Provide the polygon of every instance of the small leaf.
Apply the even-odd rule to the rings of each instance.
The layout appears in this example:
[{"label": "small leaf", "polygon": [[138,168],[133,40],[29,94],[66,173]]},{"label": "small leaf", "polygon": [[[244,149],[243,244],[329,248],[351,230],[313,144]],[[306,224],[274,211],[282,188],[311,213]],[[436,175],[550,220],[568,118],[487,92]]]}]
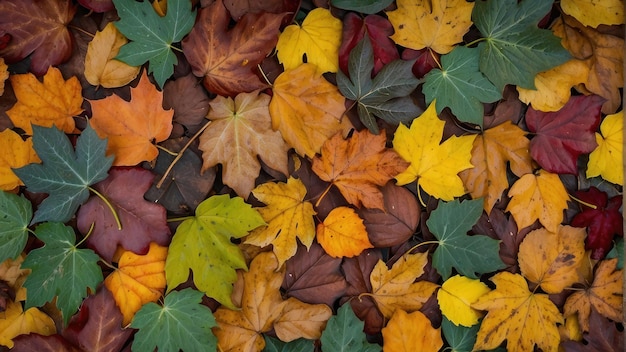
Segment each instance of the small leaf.
[{"label": "small leaf", "polygon": [[615,244],[612,250],[607,254],[607,258],[609,259],[616,258],[618,259],[617,268],[619,269],[623,269],[624,257],[624,239],[622,238],[618,238],[615,242]]},{"label": "small leaf", "polygon": [[440,328],[433,328],[430,321],[422,312],[418,311],[408,314],[402,310],[398,309],[391,318],[386,327],[382,329],[384,351],[405,352],[421,351],[428,352],[438,352],[443,346],[443,341],[441,335]]},{"label": "small leaf", "polygon": [[378,345],[369,343],[363,330],[363,323],[355,315],[350,304],[343,304],[338,310],[336,315],[330,318],[320,339],[322,343],[322,350],[327,351],[348,352],[352,351],[367,352],[378,352],[381,350]]},{"label": "small leaf", "polygon": [[443,317],[441,327],[443,336],[454,352],[472,352],[476,339],[480,324],[476,324],[469,328],[454,324],[444,316]]},{"label": "small leaf", "polygon": [[24,197],[2,191],[0,191],[0,264],[8,259],[16,259],[24,249],[28,236],[28,226],[32,217],[32,212],[31,203]]},{"label": "small leaf", "polygon": [[342,9],[351,11],[364,13],[369,14],[374,14],[381,11],[390,5],[394,0],[331,0],[332,6]]},{"label": "small leaf", "polygon": [[32,138],[26,138],[24,141],[21,136],[10,128],[0,132],[0,144],[5,147],[5,151],[0,157],[0,190],[10,191],[24,184],[11,169],[22,167],[31,163],[39,163],[40,160],[33,148]]},{"label": "small leaf", "polygon": [[461,275],[456,275],[446,280],[438,291],[437,296],[438,303],[443,315],[455,325],[470,327],[477,324],[479,320],[484,315],[480,312],[471,308],[471,304],[483,295],[490,292],[490,289],[478,279],[470,279]]},{"label": "small leaf", "polygon": [[332,210],[324,220],[324,222],[317,225],[317,240],[327,253],[332,257],[351,257],[359,255],[364,250],[373,247],[368,238],[367,232],[362,220],[351,207],[337,207]]},{"label": "small leaf", "polygon": [[621,111],[615,114],[606,116],[603,121],[600,127],[601,134],[597,133],[595,135],[598,146],[589,156],[586,175],[589,178],[599,176],[608,181],[619,185],[623,184],[624,176],[624,172],[622,167],[616,167],[616,165],[622,165],[623,155],[623,135],[624,113]]}]

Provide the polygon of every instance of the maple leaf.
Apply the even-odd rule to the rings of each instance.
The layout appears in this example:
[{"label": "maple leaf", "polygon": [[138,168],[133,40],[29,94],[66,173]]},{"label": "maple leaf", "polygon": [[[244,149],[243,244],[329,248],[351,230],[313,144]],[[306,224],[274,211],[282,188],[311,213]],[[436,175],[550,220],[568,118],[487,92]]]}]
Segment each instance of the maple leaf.
[{"label": "maple leaf", "polygon": [[437,98],[437,114],[441,113],[445,107],[449,107],[454,115],[461,121],[468,122],[478,125],[482,128],[484,111],[483,103],[490,103],[499,100],[502,96],[496,88],[479,70],[478,62],[479,54],[478,49],[460,46],[441,58],[441,68],[434,68],[424,76],[423,91],[426,97],[426,102],[430,103]]},{"label": "maple leaf", "polygon": [[178,227],[169,247],[165,268],[167,281],[167,292],[171,291],[178,285],[188,280],[190,268],[193,273],[193,282],[199,290],[226,306],[235,308],[231,299],[232,285],[237,279],[236,270],[246,268],[245,258],[238,247],[230,241],[231,237],[240,238],[246,235],[255,228],[264,224],[263,218],[239,197],[231,198],[227,195],[216,195],[206,199],[195,209],[196,216],[184,220]]},{"label": "maple leaf", "polygon": [[589,156],[586,174],[587,178],[599,176],[608,181],[617,184],[623,184],[624,178],[624,172],[622,167],[615,167],[622,164],[623,152],[623,135],[624,113],[621,111],[615,114],[606,116],[600,126],[600,133],[596,133],[595,135],[598,146]]},{"label": "maple leaf", "polygon": [[592,283],[587,285],[584,290],[575,291],[567,299],[564,306],[564,315],[567,316],[578,313],[578,320],[583,331],[590,331],[590,322],[589,320],[592,309],[603,316],[618,322],[622,321],[623,313],[623,270],[616,269],[617,259],[609,259],[600,261],[594,274],[594,278]]},{"label": "maple leaf", "polygon": [[39,163],[40,160],[33,148],[32,138],[26,138],[24,141],[21,136],[11,129],[6,129],[0,133],[0,144],[6,147],[5,152],[0,155],[0,189],[8,191],[12,190],[24,184],[15,174],[12,169],[22,167],[31,163]]},{"label": "maple leaf", "polygon": [[531,173],[524,175],[513,184],[508,193],[508,195],[511,199],[505,211],[511,213],[517,224],[519,229],[532,225],[538,219],[547,230],[554,233],[557,232],[558,225],[563,221],[563,210],[567,209],[567,203],[569,196],[558,175],[544,170],[540,170],[535,173]]},{"label": "maple leaf", "polygon": [[333,351],[348,351],[371,352],[380,352],[380,346],[373,344],[367,341],[363,328],[364,323],[357,318],[349,304],[343,304],[337,311],[337,315],[331,317],[328,321],[320,339],[324,350]]},{"label": "maple leaf", "polygon": [[36,333],[42,335],[52,335],[57,331],[53,320],[43,312],[37,308],[33,307],[23,311],[21,302],[10,302],[4,312],[2,312],[2,319],[0,319],[0,345],[5,346],[9,348],[13,348],[13,339],[19,335]]},{"label": "maple leaf", "polygon": [[267,166],[286,175],[288,174],[287,146],[278,131],[272,131],[268,105],[271,99],[267,94],[256,92],[238,94],[235,99],[219,96],[210,102],[210,110],[207,116],[211,123],[200,137],[199,149],[203,152],[202,156],[203,162],[202,171],[221,163],[223,182],[233,188],[237,194],[246,198],[254,187],[255,180],[259,175],[261,167],[257,157],[261,158]]},{"label": "maple leaf", "polygon": [[485,39],[479,43],[478,48],[480,52],[480,70],[501,92],[506,84],[512,84],[529,89],[534,89],[534,78],[537,73],[545,71],[563,63],[571,58],[570,54],[559,44],[559,39],[548,30],[540,29],[536,25],[551,9],[553,3],[540,0],[524,0],[520,2],[516,0],[489,0],[476,3],[472,16],[474,23]]},{"label": "maple leaf", "polygon": [[377,116],[390,123],[396,124],[402,122],[408,122],[422,111],[408,95],[417,88],[419,80],[412,75],[413,61],[396,60],[383,67],[372,80],[371,75],[374,65],[373,49],[369,37],[365,37],[351,50],[348,70],[350,75],[350,79],[341,71],[337,73],[337,83],[340,90],[345,97],[356,102],[360,120],[373,133],[378,134],[379,130],[375,118]]},{"label": "maple leaf", "polygon": [[473,143],[470,162],[475,167],[461,171],[459,175],[473,199],[484,197],[484,209],[489,214],[504,192],[509,186],[507,175],[507,164],[509,164],[512,172],[519,177],[532,171],[532,161],[529,151],[529,142],[524,131],[517,126],[508,121],[497,126],[487,129],[476,137]]},{"label": "maple leaf", "polygon": [[427,47],[440,54],[451,52],[455,45],[463,40],[463,35],[468,31],[472,24],[471,17],[474,4],[461,0],[449,0],[419,1],[415,2],[404,0],[398,0],[397,4],[398,8],[387,13],[389,20],[394,26],[395,32],[391,37],[396,43],[407,48],[419,50]]},{"label": "maple leaf", "polygon": [[20,128],[29,135],[33,134],[32,124],[47,127],[55,126],[67,133],[75,133],[75,125],[73,117],[83,111],[81,106],[83,101],[81,93],[81,86],[76,76],[64,81],[60,70],[52,66],[46,73],[42,83],[31,73],[10,76],[11,84],[18,101],[11,109],[6,112],[15,126]]},{"label": "maple leaf", "polygon": [[112,22],[109,22],[102,31],[98,31],[88,46],[85,61],[85,68],[84,75],[86,80],[91,84],[95,86],[101,86],[105,88],[111,88],[120,87],[126,85],[136,78],[140,70],[140,66],[131,66],[121,61],[115,59],[121,47],[129,41],[120,33]]},{"label": "maple leaf", "polygon": [[153,73],[159,87],[163,87],[164,83],[173,73],[173,67],[178,61],[172,50],[173,43],[181,41],[191,30],[194,25],[196,14],[191,8],[191,3],[186,0],[168,0],[168,11],[164,17],[160,17],[153,8],[150,2],[142,2],[118,0],[112,0],[121,19],[114,24],[122,34],[132,41],[121,47],[116,58],[132,66],[140,66],[149,61],[149,73]]},{"label": "maple leaf", "polygon": [[345,110],[344,104],[345,99],[340,93],[337,87],[324,79],[314,64],[303,64],[294,69],[285,71],[276,78],[273,87],[273,95],[269,107],[272,120],[272,129],[279,130],[287,143],[295,149],[298,154],[312,158],[319,152],[324,142],[338,132],[345,133],[353,127],[348,119],[343,117]]},{"label": "maple leaf", "polygon": [[89,100],[92,108],[92,119],[89,121],[100,137],[108,139],[108,153],[115,155],[114,166],[132,166],[144,161],[151,161],[157,157],[158,150],[153,143],[165,140],[169,137],[172,129],[171,123],[173,115],[173,110],[163,110],[162,105],[163,93],[158,91],[150,82],[145,71],[144,71],[136,87],[130,90],[131,101],[127,102],[117,95],[112,95],[100,100]]},{"label": "maple leaf", "polygon": [[409,128],[403,125],[399,125],[394,135],[393,146],[400,156],[411,163],[407,170],[396,176],[397,185],[405,185],[417,179],[417,184],[423,188],[426,193],[443,200],[451,200],[466,193],[462,181],[457,175],[460,171],[473,167],[470,161],[472,144],[476,135],[459,137],[452,136],[440,144],[443,134],[444,122],[437,117],[435,109],[436,102],[434,100],[422,115],[414,120]]},{"label": "maple leaf", "polygon": [[332,6],[343,9],[348,10],[370,14],[374,14],[379,12],[388,7],[394,0],[357,0],[359,1],[351,0],[330,0]]},{"label": "maple leaf", "polygon": [[416,278],[420,276],[424,273],[423,269],[429,259],[427,253],[419,253],[415,254],[405,254],[389,269],[382,260],[378,260],[370,275],[371,288],[372,288],[370,296],[375,300],[377,306],[384,317],[391,318],[396,310],[402,310],[408,312],[413,312],[419,310],[432,294],[437,287],[434,283],[427,281],[421,281],[415,282]]},{"label": "maple leaf", "polygon": [[130,326],[138,330],[133,339],[132,349],[138,351],[152,351],[156,350],[165,351],[184,350],[188,351],[207,350],[216,350],[216,340],[210,329],[215,326],[215,319],[209,308],[201,304],[203,293],[198,291],[188,288],[180,291],[173,291],[165,297],[162,307],[151,302],[144,305],[137,313]]},{"label": "maple leaf", "polygon": [[477,279],[471,279],[464,276],[456,275],[446,280],[437,292],[437,300],[443,315],[455,325],[459,325],[469,327],[477,324],[484,314],[481,312],[471,308],[471,304],[475,302],[479,298],[490,291],[489,287]]},{"label": "maple leaf", "polygon": [[624,23],[624,4],[619,0],[606,0],[590,3],[586,1],[576,0],[564,0],[559,4],[564,13],[572,16],[586,26],[596,28],[601,24],[610,25],[618,25]]},{"label": "maple leaf", "polygon": [[0,263],[8,259],[16,259],[24,249],[28,238],[28,226],[32,217],[32,210],[30,202],[24,196],[20,196],[2,191],[0,193]]},{"label": "maple leaf", "polygon": [[74,16],[77,8],[71,2],[63,0],[45,0],[43,1],[1,1],[0,6],[0,33],[5,33],[11,36],[11,39],[4,49],[0,44],[0,55],[9,63],[14,63],[20,61],[30,55],[30,71],[37,75],[44,75],[50,66],[56,66],[69,58],[72,52],[72,38],[67,26]]},{"label": "maple leaf", "polygon": [[524,278],[518,274],[514,274],[507,272],[499,272],[490,279],[496,286],[496,289],[480,297],[476,302],[472,304],[472,308],[489,311],[481,323],[476,342],[472,350],[487,350],[497,348],[506,338],[507,342],[507,350],[512,352],[523,351],[531,351],[536,345],[544,351],[557,351],[560,339],[556,323],[563,323],[563,318],[558,309],[549,299],[546,294],[536,294],[529,291],[528,286]]},{"label": "maple leaf", "polygon": [[268,226],[257,228],[245,239],[244,243],[262,247],[272,244],[274,253],[279,263],[279,267],[296,253],[297,247],[296,237],[309,249],[315,237],[315,226],[313,216],[315,212],[311,203],[304,200],[307,192],[303,182],[290,176],[286,183],[264,183],[255,188],[252,193],[258,200],[268,205],[257,210]]},{"label": "maple leaf", "polygon": [[306,53],[307,62],[318,67],[321,72],[338,72],[338,52],[341,42],[342,22],[331,14],[330,10],[322,8],[316,8],[308,13],[301,26],[297,25],[290,25],[286,27],[280,35],[276,44],[277,56],[280,63],[282,63],[286,71],[294,69],[303,63],[302,58]]},{"label": "maple leaf", "polygon": [[278,39],[279,29],[284,14],[261,13],[244,15],[235,26],[229,29],[230,17],[222,1],[216,1],[210,5],[200,10],[197,22],[188,37],[184,39],[182,43],[183,51],[192,68],[194,75],[205,78],[203,82],[206,89],[219,95],[232,96],[242,92],[249,92],[267,87],[266,83],[261,81],[257,73],[257,67],[274,47]]},{"label": "maple leaf", "polygon": [[443,341],[441,335],[440,328],[433,328],[430,321],[422,312],[418,311],[408,314],[401,309],[397,309],[389,321],[386,327],[382,329],[383,343],[383,351],[399,351],[397,352],[423,351],[438,352],[443,346]]},{"label": "maple leaf", "polygon": [[359,255],[362,251],[368,248],[373,248],[373,245],[369,241],[367,232],[362,220],[352,208],[346,207],[337,207],[332,210],[323,221],[317,225],[317,239],[320,244],[329,255],[336,258],[341,257],[351,257]]},{"label": "maple leaf", "polygon": [[592,186],[586,191],[576,191],[575,196],[579,199],[596,207],[594,208],[582,205],[583,211],[575,215],[571,221],[571,226],[580,227],[586,227],[588,230],[588,235],[586,239],[586,249],[592,249],[591,257],[594,259],[602,259],[607,253],[612,245],[613,235],[616,234],[623,236],[623,221],[622,214],[619,209],[622,207],[622,196],[615,196],[609,199],[607,194]]}]

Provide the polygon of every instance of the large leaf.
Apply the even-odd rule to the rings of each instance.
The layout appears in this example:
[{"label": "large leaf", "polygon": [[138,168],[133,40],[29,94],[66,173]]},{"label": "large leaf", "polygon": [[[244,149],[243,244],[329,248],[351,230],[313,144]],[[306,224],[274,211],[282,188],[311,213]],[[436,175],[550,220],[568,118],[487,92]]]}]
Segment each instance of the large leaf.
[{"label": "large leaf", "polygon": [[24,198],[11,193],[0,191],[0,264],[8,259],[16,259],[24,249],[28,236],[28,226],[32,217],[32,210],[30,202]]},{"label": "large leaf", "polygon": [[538,73],[559,65],[570,59],[570,54],[561,46],[559,38],[553,35],[549,30],[539,29],[536,24],[552,9],[552,2],[541,0],[524,0],[519,3],[515,0],[490,0],[476,2],[472,16],[473,21],[485,39],[479,44],[480,56],[480,69],[501,92],[506,84],[512,84],[531,89],[534,88],[534,77]]},{"label": "large leaf", "polygon": [[47,221],[67,222],[74,214],[80,205],[88,199],[90,186],[106,178],[108,169],[112,166],[113,156],[105,157],[107,142],[99,138],[94,130],[88,125],[76,142],[76,151],[72,150],[72,145],[66,135],[56,127],[46,128],[33,125],[33,145],[44,164],[30,164],[13,171],[23,180],[29,191],[36,192],[44,192],[49,194],[36,211],[32,223]]},{"label": "large leaf", "polygon": [[160,17],[153,8],[151,3],[146,1],[142,2],[119,0],[114,0],[115,7],[120,18],[115,24],[119,31],[132,41],[121,47],[116,58],[132,66],[139,66],[150,61],[149,72],[153,74],[160,88],[173,73],[173,67],[178,61],[172,50],[172,45],[182,40],[185,35],[190,32],[194,24],[196,14],[191,8],[191,2],[187,0],[174,0],[168,1],[168,11],[164,17]]},{"label": "large leaf", "polygon": [[444,279],[449,278],[453,267],[462,275],[472,278],[476,278],[481,274],[492,272],[506,267],[499,256],[499,241],[495,240],[483,235],[468,236],[467,233],[477,221],[481,215],[483,208],[483,199],[460,201],[456,200],[448,203],[440,202],[439,206],[431,214],[426,224],[438,241],[438,246],[433,254],[433,265]]},{"label": "large leaf", "polygon": [[363,331],[363,323],[355,315],[350,305],[346,303],[341,306],[338,310],[337,315],[330,318],[320,339],[322,343],[322,347],[323,351],[328,351],[347,352],[351,351],[370,352],[377,352],[381,350],[380,346],[371,343],[367,341],[365,333]]}]

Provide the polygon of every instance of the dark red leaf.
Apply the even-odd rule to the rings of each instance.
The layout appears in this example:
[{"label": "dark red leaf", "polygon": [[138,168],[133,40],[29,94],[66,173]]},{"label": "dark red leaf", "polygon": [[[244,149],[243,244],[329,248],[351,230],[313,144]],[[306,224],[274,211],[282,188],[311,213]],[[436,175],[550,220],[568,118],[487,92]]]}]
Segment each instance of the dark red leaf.
[{"label": "dark red leaf", "polygon": [[235,21],[239,21],[242,16],[248,13],[254,14],[262,12],[267,12],[276,14],[283,13],[291,13],[295,14],[300,6],[300,0],[265,0],[261,1],[251,0],[224,0],[224,5],[231,15],[231,16]]},{"label": "dark red leaf", "polygon": [[114,9],[115,8],[112,0],[78,0],[78,3],[83,6],[90,10],[95,12],[98,13],[106,12]]},{"label": "dark red leaf", "polygon": [[565,351],[572,352],[599,352],[624,351],[624,326],[620,323],[614,322],[604,317],[592,308],[589,320],[590,331],[583,333],[583,342],[567,341],[561,344]]},{"label": "dark red leaf", "polygon": [[417,78],[421,78],[424,76],[434,68],[438,68],[439,66],[436,60],[439,60],[440,56],[438,53],[432,51],[427,48],[419,50],[409,49],[405,49],[402,53],[402,59],[408,61],[417,59],[416,60],[412,68],[412,72]]},{"label": "dark red leaf", "polygon": [[2,50],[6,48],[11,40],[11,35],[7,33],[2,33],[4,34],[0,35],[0,50]]},{"label": "dark red leaf", "polygon": [[56,334],[48,336],[44,336],[39,334],[24,334],[26,335],[21,335],[13,339],[14,346],[10,351],[17,352],[31,352],[35,351],[40,352],[80,352],[81,350],[73,346],[65,339],[60,335]]}]

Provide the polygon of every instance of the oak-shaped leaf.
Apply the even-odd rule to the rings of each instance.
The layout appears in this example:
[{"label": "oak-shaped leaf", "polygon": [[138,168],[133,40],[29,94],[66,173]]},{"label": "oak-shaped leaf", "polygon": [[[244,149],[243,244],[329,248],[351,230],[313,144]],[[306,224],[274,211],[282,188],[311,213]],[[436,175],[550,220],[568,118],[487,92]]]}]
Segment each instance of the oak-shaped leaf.
[{"label": "oak-shaped leaf", "polygon": [[360,120],[373,134],[378,134],[379,130],[375,118],[378,117],[392,124],[407,123],[416,117],[422,112],[409,95],[417,88],[419,81],[412,73],[413,61],[396,60],[384,66],[372,80],[371,74],[374,67],[374,60],[372,44],[368,36],[364,36],[362,40],[350,52],[348,67],[349,77],[341,71],[337,72],[337,85],[342,94],[348,99],[355,101]]},{"label": "oak-shaped leaf", "polygon": [[456,200],[451,202],[440,202],[438,206],[431,214],[426,223],[427,227],[437,239],[438,245],[433,255],[432,263],[444,280],[450,277],[453,267],[461,274],[470,278],[476,278],[480,275],[501,269],[506,266],[499,257],[499,241],[493,239],[483,235],[468,236],[467,233],[478,220],[483,212],[483,199],[460,201]]},{"label": "oak-shaped leaf", "polygon": [[202,202],[196,209],[196,215],[183,221],[178,227],[170,245],[165,267],[168,290],[170,292],[178,285],[187,281],[190,269],[193,273],[193,280],[196,287],[208,296],[229,307],[235,307],[231,300],[232,285],[237,279],[236,269],[243,269],[247,267],[244,256],[239,248],[231,242],[231,237],[240,238],[248,234],[248,232],[266,223],[262,217],[239,197],[231,198],[227,195],[215,195]]},{"label": "oak-shaped leaf", "polygon": [[105,156],[107,141],[99,138],[89,123],[77,140],[75,151],[67,135],[55,127],[48,128],[33,125],[33,145],[43,164],[30,164],[12,171],[23,181],[29,191],[49,193],[48,197],[41,203],[36,211],[31,223],[51,221],[67,222],[76,212],[79,206],[88,199],[90,186],[106,178],[113,161],[113,156]]},{"label": "oak-shaped leaf", "polygon": [[0,264],[8,259],[16,259],[24,249],[28,236],[28,226],[32,217],[32,208],[31,204],[26,198],[10,193],[4,191],[0,191]]},{"label": "oak-shaped leaf", "polygon": [[36,237],[44,243],[43,247],[35,249],[28,253],[22,267],[32,269],[31,273],[25,281],[24,286],[27,290],[26,308],[43,306],[47,302],[51,302],[56,296],[56,305],[61,311],[64,323],[66,326],[70,318],[78,309],[83,300],[87,296],[89,291],[95,292],[97,286],[103,279],[102,271],[97,263],[101,259],[91,249],[80,249],[76,247],[76,237],[73,229],[58,222],[48,222],[38,226],[35,230]]},{"label": "oak-shaped leaf", "polygon": [[25,140],[15,131],[7,128],[0,133],[0,144],[6,147],[5,152],[0,155],[0,190],[10,191],[24,184],[11,169],[18,168],[28,164],[40,162],[40,160],[33,148],[32,138],[26,138]]},{"label": "oak-shaped leaf", "polygon": [[216,339],[211,329],[216,323],[212,313],[208,307],[201,304],[203,293],[192,289],[188,288],[180,291],[172,291],[165,298],[162,306],[152,302],[144,305],[137,313],[130,326],[139,330],[134,336],[132,347],[133,351],[153,351],[157,349],[161,351],[177,351],[181,349],[185,351],[196,351],[203,350],[212,351],[216,350]]},{"label": "oak-shaped leaf", "polygon": [[118,0],[112,0],[120,18],[115,24],[118,30],[132,42],[122,46],[116,58],[132,66],[140,66],[149,61],[149,73],[153,73],[158,86],[163,88],[164,82],[174,73],[174,67],[178,61],[172,49],[174,43],[181,41],[191,30],[194,25],[196,14],[192,9],[190,1],[182,0],[174,0],[168,1],[168,10],[166,15],[162,17],[157,14],[150,2],[142,2]]},{"label": "oak-shaped leaf", "polygon": [[390,319],[386,327],[382,329],[383,343],[383,349],[387,351],[410,352],[414,351],[435,352],[439,351],[443,346],[443,341],[441,335],[440,328],[434,328],[430,320],[423,313],[419,311],[408,313],[398,308]]},{"label": "oak-shaped leaf", "polygon": [[167,223],[167,212],[163,206],[145,200],[143,196],[152,183],[154,176],[150,171],[139,168],[112,168],[107,178],[92,187],[104,196],[116,212],[121,225],[120,229],[113,214],[101,197],[93,195],[86,203],[82,205],[77,214],[77,228],[84,234],[91,233],[86,242],[89,247],[93,249],[104,259],[110,262],[120,245],[125,250],[133,251],[138,254],[146,254],[152,241],[164,246],[169,243],[171,233]]},{"label": "oak-shaped leaf", "polygon": [[329,319],[323,332],[320,339],[323,351],[345,351],[378,352],[382,349],[377,344],[373,344],[367,341],[366,335],[363,331],[364,323],[359,320],[348,303],[345,303],[338,309],[337,314]]},{"label": "oak-shaped leaf", "polygon": [[29,308],[24,311],[21,302],[15,301],[10,301],[6,308],[2,313],[2,319],[0,319],[0,346],[5,346],[12,349],[13,345],[13,339],[19,335],[28,334],[50,335],[56,333],[56,328],[52,318],[36,307]]}]

